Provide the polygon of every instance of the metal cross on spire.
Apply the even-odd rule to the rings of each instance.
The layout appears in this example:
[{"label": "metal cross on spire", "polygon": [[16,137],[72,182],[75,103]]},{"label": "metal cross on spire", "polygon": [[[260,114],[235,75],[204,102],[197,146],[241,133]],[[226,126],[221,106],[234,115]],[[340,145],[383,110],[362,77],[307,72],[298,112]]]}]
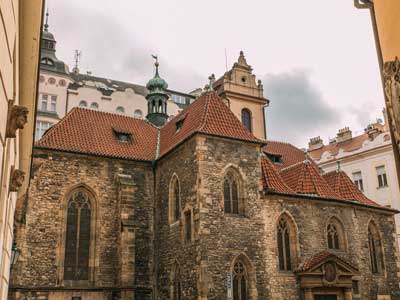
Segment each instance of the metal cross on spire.
[{"label": "metal cross on spire", "polygon": [[49,9],[47,8],[46,14],[46,18],[44,28],[45,31],[48,31],[48,26],[49,28],[48,21],[49,13]]},{"label": "metal cross on spire", "polygon": [[215,82],[215,76],[216,75],[212,74],[208,77],[209,81],[209,88],[208,86],[209,91],[213,91],[213,86]]}]

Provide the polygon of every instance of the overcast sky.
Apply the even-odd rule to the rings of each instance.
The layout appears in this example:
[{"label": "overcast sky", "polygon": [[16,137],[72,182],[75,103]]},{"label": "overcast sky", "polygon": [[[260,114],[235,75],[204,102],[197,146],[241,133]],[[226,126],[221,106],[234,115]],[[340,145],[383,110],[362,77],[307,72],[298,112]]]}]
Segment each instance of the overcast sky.
[{"label": "overcast sky", "polygon": [[225,71],[225,48],[227,53],[228,69],[236,60],[240,50],[244,51],[248,63],[252,66],[257,77],[263,80],[265,96],[272,101],[267,111],[267,130],[269,139],[288,141],[300,147],[305,147],[310,137],[320,135],[326,143],[329,137],[334,137],[339,128],[349,126],[356,133],[378,118],[382,118],[383,96],[369,12],[353,8],[353,0],[328,1],[324,0],[282,1],[272,0],[249,0],[245,1],[229,0],[162,0],[144,1],[122,0],[48,0],[50,31],[54,33],[57,40],[57,56],[72,65],[74,48],[82,51],[81,72],[91,71],[95,75],[144,85],[153,73],[151,54],[156,52],[160,59],[160,73],[172,89],[188,92],[197,87],[203,87],[211,73],[221,76]]}]

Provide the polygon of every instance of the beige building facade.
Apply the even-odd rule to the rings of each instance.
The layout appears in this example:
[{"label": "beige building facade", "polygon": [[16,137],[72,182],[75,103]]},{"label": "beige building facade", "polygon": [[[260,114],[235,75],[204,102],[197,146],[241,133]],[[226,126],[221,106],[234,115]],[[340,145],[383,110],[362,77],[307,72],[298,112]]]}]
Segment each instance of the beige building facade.
[{"label": "beige building facade", "polygon": [[[336,138],[332,139],[329,144],[325,145],[320,137],[312,138],[309,143],[308,153],[321,169],[326,173],[339,169],[345,172],[368,198],[374,199],[382,206],[400,210],[400,192],[398,182],[395,160],[390,133],[386,126],[379,123],[367,125],[363,134],[352,137],[352,131],[347,127],[339,130]],[[400,217],[396,215],[396,226],[398,239],[400,242]]]},{"label": "beige building facade", "polygon": [[26,192],[28,183],[28,175],[30,171],[35,111],[35,103],[37,87],[39,53],[40,27],[42,18],[43,0],[24,1],[20,0],[1,0],[0,5],[0,113],[0,299],[7,299],[10,265],[12,254],[14,215],[17,200]]}]

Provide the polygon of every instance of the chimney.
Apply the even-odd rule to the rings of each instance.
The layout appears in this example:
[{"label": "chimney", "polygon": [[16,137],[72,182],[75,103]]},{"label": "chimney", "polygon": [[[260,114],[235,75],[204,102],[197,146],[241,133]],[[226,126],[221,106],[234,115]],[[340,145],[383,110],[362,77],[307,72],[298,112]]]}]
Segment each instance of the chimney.
[{"label": "chimney", "polygon": [[372,140],[382,132],[381,125],[379,123],[375,123],[373,124],[369,124],[364,130],[367,134],[370,140]]},{"label": "chimney", "polygon": [[319,149],[323,147],[324,146],[323,141],[320,137],[321,136],[316,136],[318,137],[311,138],[308,144],[308,151],[311,151]]},{"label": "chimney", "polygon": [[352,139],[352,133],[349,127],[345,127],[341,129],[340,128],[336,138],[337,143],[339,143]]}]

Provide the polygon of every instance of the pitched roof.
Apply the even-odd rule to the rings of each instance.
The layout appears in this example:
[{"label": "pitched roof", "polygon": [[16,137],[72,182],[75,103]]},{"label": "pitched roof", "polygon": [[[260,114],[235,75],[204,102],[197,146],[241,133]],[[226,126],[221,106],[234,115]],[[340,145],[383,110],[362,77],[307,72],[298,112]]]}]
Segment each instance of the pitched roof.
[{"label": "pitched roof", "polygon": [[260,143],[264,143],[247,130],[226,105],[221,100],[215,92],[211,91],[204,94],[188,107],[180,113],[163,127],[161,128],[160,151],[160,156],[165,154],[194,133],[202,133],[251,142]]},{"label": "pitched roof", "polygon": [[347,175],[344,171],[333,171],[323,175],[323,178],[325,178],[334,191],[339,196],[344,199],[356,201],[367,205],[376,206],[381,206],[373,201],[367,198],[357,187]]},{"label": "pitched roof", "polygon": [[320,175],[318,170],[316,166],[306,159],[304,162],[301,162],[288,167],[281,170],[281,175],[284,180],[289,187],[293,189],[296,193],[303,194],[309,194],[327,198],[340,198],[339,195],[335,194],[329,185],[324,178]]},{"label": "pitched roof", "polygon": [[[71,110],[62,120],[49,129],[43,137],[36,143],[36,147],[80,153],[114,157],[127,159],[148,160],[154,160],[156,151],[158,131],[156,127],[144,120],[111,113],[102,112],[84,108],[76,107]],[[131,134],[131,143],[121,143],[116,137],[116,132]]]},{"label": "pitched roof", "polygon": [[279,169],[285,168],[299,162],[303,161],[305,157],[304,152],[296,147],[289,143],[282,142],[276,141],[272,141],[268,140],[266,145],[262,149],[262,151],[267,154],[277,155],[281,155],[281,163],[275,166]]},{"label": "pitched roof", "polygon": [[281,193],[293,194],[295,193],[284,181],[279,173],[279,172],[272,162],[266,157],[262,157],[261,160],[262,171],[263,177],[263,185],[264,189],[270,190]]},{"label": "pitched roof", "polygon": [[305,272],[313,269],[325,261],[332,257],[354,270],[358,272],[358,268],[354,266],[353,265],[342,258],[326,250],[323,251],[318,253],[314,255],[310,258],[304,262],[300,264],[300,266],[294,271],[297,272]]}]

